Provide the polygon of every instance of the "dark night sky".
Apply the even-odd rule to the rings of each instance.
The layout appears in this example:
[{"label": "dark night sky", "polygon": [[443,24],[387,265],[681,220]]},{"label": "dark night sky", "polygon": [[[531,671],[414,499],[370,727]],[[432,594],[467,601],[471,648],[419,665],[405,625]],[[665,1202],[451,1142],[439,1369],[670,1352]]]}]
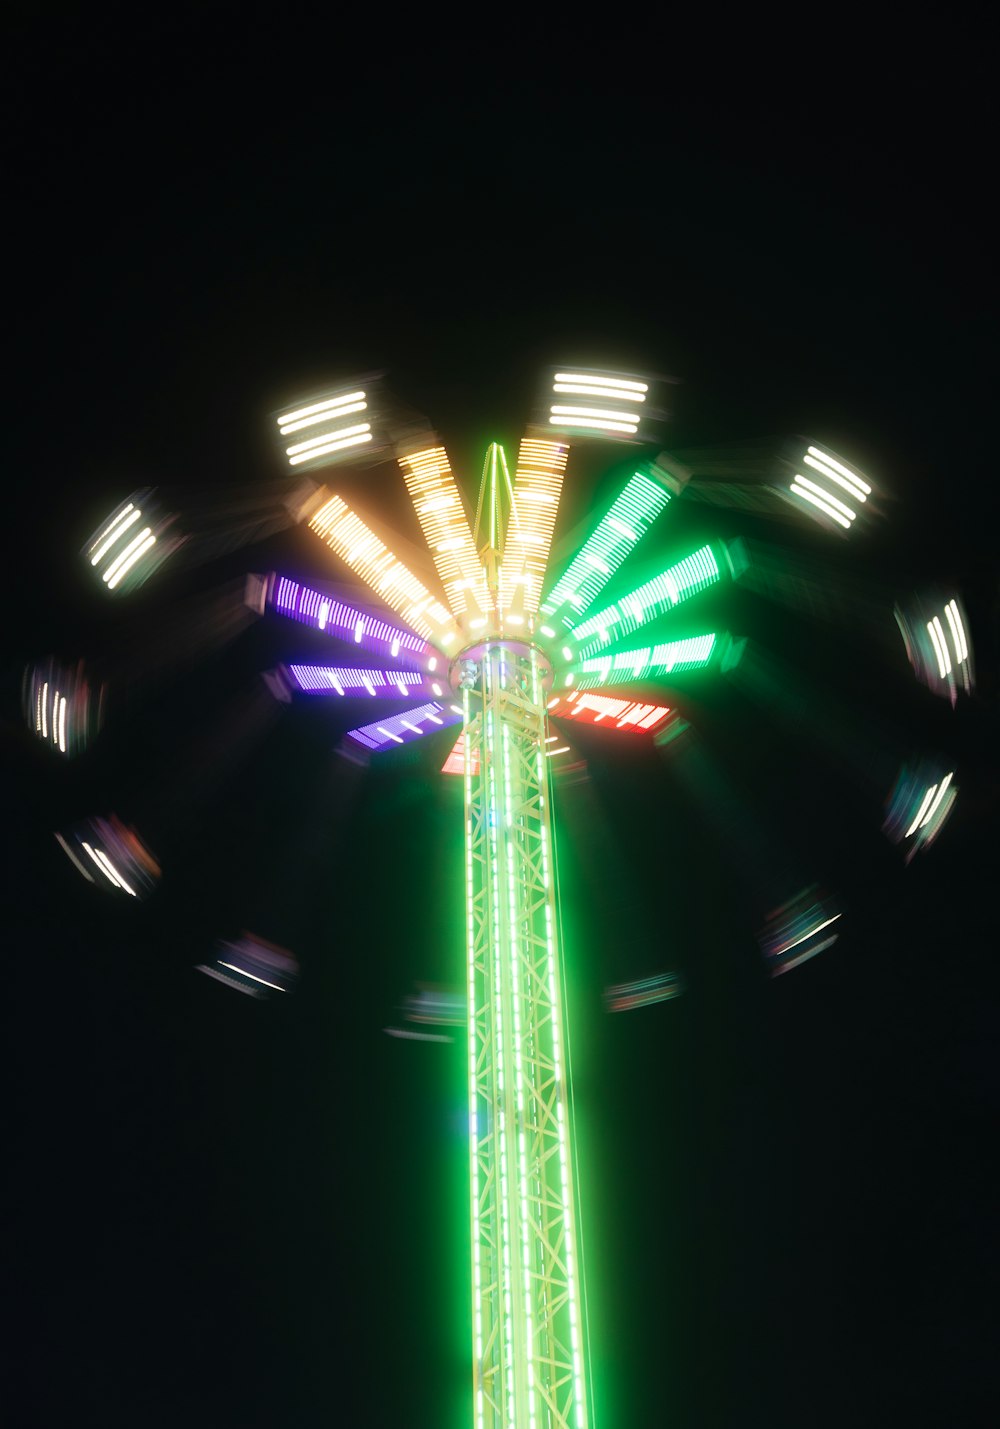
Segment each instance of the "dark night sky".
[{"label": "dark night sky", "polygon": [[[394,393],[433,421],[469,490],[488,439],[515,442],[545,362],[566,359],[677,376],[667,446],[807,431],[850,453],[894,495],[882,532],[841,571],[874,577],[889,594],[939,576],[966,595],[979,662],[980,692],[953,715],[907,683],[901,649],[865,665],[866,631],[832,637],[729,591],[716,608],[730,629],[754,622],[791,663],[814,661],[833,698],[957,759],[957,809],[938,845],[908,868],[878,833],[879,810],[767,717],[692,681],[676,690],[710,747],[799,857],[837,889],[849,914],[836,947],[775,983],[763,976],[735,846],[719,843],[654,752],[584,740],[592,780],[567,789],[560,832],[599,1429],[984,1424],[998,1262],[989,1145],[995,1139],[997,978],[990,935],[998,649],[994,481],[985,428],[992,407],[995,295],[986,222],[990,106],[981,37],[949,25],[876,54],[862,35],[805,62],[747,64],[672,32],[628,30],[619,47],[534,39],[449,61],[432,32],[315,39],[302,16],[224,7],[198,22],[173,12],[128,35],[112,20],[15,24],[5,173],[9,218],[7,493],[14,550],[0,712],[6,808],[7,1102],[5,1394],[16,1425],[185,1426],[458,1425],[468,1422],[463,1049],[392,1042],[380,1030],[414,981],[458,982],[462,965],[457,792],[437,778],[438,748],[357,775],[331,754],[346,719],[310,705],[290,709],[228,780],[170,809],[161,792],[226,734],[256,671],[310,642],[262,622],[216,662],[172,676],[149,707],[129,705],[78,768],[53,767],[22,731],[17,697],[24,662],[51,652],[102,659],[124,650],[125,624],[152,650],[169,627],[172,599],[251,569],[323,570],[303,530],[149,589],[109,614],[86,590],[76,552],[108,508],[142,483],[200,493],[276,477],[266,417],[286,399],[356,371],[385,370]],[[67,819],[112,808],[140,826],[157,786],[165,885],[139,910],[90,897],[50,837]],[[217,936],[245,926],[296,949],[303,971],[295,997],[259,1005],[192,973]],[[677,1002],[613,1018],[602,1013],[601,987],[669,965],[684,969],[690,991]],[[587,453],[567,487],[564,530],[580,519],[618,455]],[[389,473],[374,473],[379,510],[406,521]],[[717,535],[744,529],[718,512]]]}]

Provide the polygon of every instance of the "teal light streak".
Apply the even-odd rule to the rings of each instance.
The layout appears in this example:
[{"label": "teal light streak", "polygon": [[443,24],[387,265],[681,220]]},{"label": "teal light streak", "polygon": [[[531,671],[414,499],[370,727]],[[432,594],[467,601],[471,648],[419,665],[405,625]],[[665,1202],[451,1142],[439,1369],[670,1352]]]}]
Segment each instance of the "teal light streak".
[{"label": "teal light streak", "polygon": [[643,473],[636,471],[543,602],[540,609],[546,614],[552,614],[568,603],[578,612],[587,609],[671,499],[670,493]]},{"label": "teal light streak", "polygon": [[623,651],[605,657],[585,659],[574,666],[573,675],[597,676],[601,684],[623,683],[630,680],[668,674],[675,671],[702,667],[709,663],[714,653],[717,641],[715,633],[698,636],[645,648]]},{"label": "teal light streak", "polygon": [[666,569],[627,595],[573,627],[572,634],[579,647],[579,654],[584,657],[591,655],[604,644],[613,643],[703,590],[719,582],[721,573],[711,546],[707,545]]}]

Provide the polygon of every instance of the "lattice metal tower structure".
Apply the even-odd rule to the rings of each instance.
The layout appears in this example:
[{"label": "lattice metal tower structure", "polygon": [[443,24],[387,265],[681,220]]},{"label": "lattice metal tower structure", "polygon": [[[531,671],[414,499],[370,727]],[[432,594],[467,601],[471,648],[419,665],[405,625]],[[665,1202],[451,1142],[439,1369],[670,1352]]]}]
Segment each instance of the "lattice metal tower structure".
[{"label": "lattice metal tower structure", "polygon": [[[479,1426],[585,1426],[588,1421],[584,1369],[579,1246],[577,1240],[559,922],[555,896],[550,789],[546,762],[547,706],[552,670],[544,651],[530,640],[537,608],[523,579],[525,546],[501,448],[494,446],[487,455],[475,539],[488,579],[485,638],[461,653],[460,664],[463,705],[468,966],[467,971],[475,1418]],[[527,450],[538,483],[554,485],[566,458],[559,444],[536,442]],[[520,586],[520,611],[513,610],[513,592]],[[505,540],[513,525],[509,562]]]}]

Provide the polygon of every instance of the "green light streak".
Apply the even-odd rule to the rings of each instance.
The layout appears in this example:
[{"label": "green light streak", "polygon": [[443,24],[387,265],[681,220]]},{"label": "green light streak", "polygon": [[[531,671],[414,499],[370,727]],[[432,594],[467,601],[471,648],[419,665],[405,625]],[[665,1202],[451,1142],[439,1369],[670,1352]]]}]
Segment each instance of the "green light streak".
[{"label": "green light streak", "polygon": [[534,650],[490,640],[482,647],[479,691],[464,691],[470,1118],[470,1162],[476,1429],[588,1429],[581,1300],[564,1030],[545,749],[545,695]]},{"label": "green light streak", "polygon": [[590,656],[604,644],[613,643],[703,590],[719,582],[721,578],[719,566],[711,547],[707,544],[687,557],[664,570],[650,580],[573,628],[572,633],[582,657]]},{"label": "green light streak", "polygon": [[[671,499],[669,492],[642,472],[636,471],[543,602],[540,610],[550,616],[569,603],[577,613],[587,609]],[[564,616],[564,622],[571,625],[572,619]]]},{"label": "green light streak", "polygon": [[615,684],[641,678],[652,677],[707,665],[713,657],[717,642],[716,634],[706,634],[645,648],[622,651],[610,656],[580,660],[573,668],[572,675],[597,676],[601,684]]}]

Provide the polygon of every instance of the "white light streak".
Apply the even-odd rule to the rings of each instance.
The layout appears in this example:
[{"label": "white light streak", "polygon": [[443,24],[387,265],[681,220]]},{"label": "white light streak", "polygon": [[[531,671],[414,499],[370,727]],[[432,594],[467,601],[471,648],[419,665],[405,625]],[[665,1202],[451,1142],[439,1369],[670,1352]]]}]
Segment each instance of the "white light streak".
[{"label": "white light streak", "polygon": [[947,774],[942,781],[938,789],[937,794],[920,823],[918,827],[924,827],[930,824],[933,817],[941,803],[942,799],[950,784],[953,777],[953,771]]},{"label": "white light streak", "polygon": [[106,859],[104,864],[99,860],[95,851],[86,841],[82,841],[82,846],[96,866],[115,887],[121,886],[113,871],[110,871],[110,865],[106,866]]},{"label": "white light streak", "polygon": [[951,672],[951,663],[944,637],[944,632],[936,615],[927,625],[927,629],[933,644],[939,667],[939,674],[942,679],[946,678]]},{"label": "white light streak", "polygon": [[[141,511],[137,509],[132,509],[131,504],[125,511],[131,510],[131,514],[119,525],[117,521],[113,524],[117,527],[91,558],[91,565],[95,567],[114,543],[119,540],[125,530],[141,517]],[[121,516],[117,519],[121,522]]]},{"label": "white light streak", "polygon": [[363,399],[367,396],[362,390],[334,398],[328,399],[288,413],[277,419],[280,428],[284,428],[289,424],[317,413],[324,412],[333,416],[337,415],[337,409],[345,404],[352,403]]},{"label": "white light streak", "polygon": [[250,979],[278,991],[286,991],[280,985],[276,984],[233,964],[219,960],[219,965]]},{"label": "white light streak", "polygon": [[108,589],[115,589],[127,573],[136,563],[156,542],[156,537],[150,533],[146,538],[120,567],[109,581],[106,573],[104,577],[108,584]]},{"label": "white light streak", "polygon": [[810,479],[796,473],[795,481],[820,497],[850,521],[855,520],[857,513],[836,497]]},{"label": "white light streak", "polygon": [[850,529],[850,521],[846,520],[829,505],[815,496],[812,492],[793,482],[789,488],[793,493],[808,501],[845,529]]},{"label": "white light streak", "polygon": [[280,435],[284,437],[298,430],[328,421],[332,418],[338,418],[367,409],[367,403],[363,401],[351,403],[338,407],[334,410],[326,410],[293,422],[282,422],[280,429]]},{"label": "white light streak", "polygon": [[597,386],[603,389],[617,389],[624,396],[630,392],[645,394],[648,390],[648,384],[633,380],[619,379],[608,377],[574,373],[555,373],[554,384],[567,383],[575,383],[590,386]]},{"label": "white light streak", "polygon": [[797,946],[804,941],[830,925],[842,916],[839,912],[818,925],[809,929],[784,947],[781,951],[784,953]]},{"label": "white light streak", "polygon": [[968,656],[968,649],[961,617],[956,601],[952,599],[945,607],[945,614],[949,624],[952,636],[952,640],[958,664],[964,662]]},{"label": "white light streak", "polygon": [[326,451],[332,442],[334,449],[370,439],[370,423],[362,423],[340,429],[333,433],[322,434],[286,448],[286,455],[291,459],[298,457],[303,460],[308,459],[304,454],[316,455],[318,451]]},{"label": "white light streak", "polygon": [[93,544],[97,545],[110,534],[133,508],[133,503],[129,502],[122,509],[113,519],[100,535],[98,536]]},{"label": "white light streak", "polygon": [[935,783],[926,792],[917,814],[907,831],[904,837],[910,837],[920,825],[938,787]]},{"label": "white light streak", "polygon": [[151,528],[145,527],[119,554],[107,569],[103,572],[102,579],[110,588],[114,588],[122,576],[138,557],[137,553],[151,535]]},{"label": "white light streak", "polygon": [[95,849],[94,852],[96,857],[107,870],[113,881],[117,882],[124,890],[132,896],[137,896],[134,890],[130,887],[121,874],[111,863],[106,854],[101,849]]},{"label": "white light streak", "polygon": [[814,446],[810,446],[804,461],[836,480],[842,478],[839,483],[863,502],[872,493],[872,488],[853,472],[836,460]]},{"label": "white light streak", "polygon": [[575,427],[590,428],[634,434],[637,432],[637,425],[625,422],[617,421],[601,420],[585,417],[574,418],[571,422],[566,418],[552,415],[549,419],[551,425],[562,426],[571,425]]},{"label": "white light streak", "polygon": [[93,883],[96,882],[88,869],[79,861],[63,837],[58,832],[54,836],[64,851],[76,867],[87,880]]},{"label": "white light streak", "polygon": [[289,458],[289,465],[294,466],[316,457],[328,454],[332,452],[369,441],[371,437],[370,433],[343,440],[332,442],[326,446],[315,449],[307,453],[294,457]]},{"label": "white light streak", "polygon": [[614,422],[623,420],[623,416],[628,420],[627,415],[617,410],[583,406],[554,404],[550,410],[554,416],[590,417]]}]

